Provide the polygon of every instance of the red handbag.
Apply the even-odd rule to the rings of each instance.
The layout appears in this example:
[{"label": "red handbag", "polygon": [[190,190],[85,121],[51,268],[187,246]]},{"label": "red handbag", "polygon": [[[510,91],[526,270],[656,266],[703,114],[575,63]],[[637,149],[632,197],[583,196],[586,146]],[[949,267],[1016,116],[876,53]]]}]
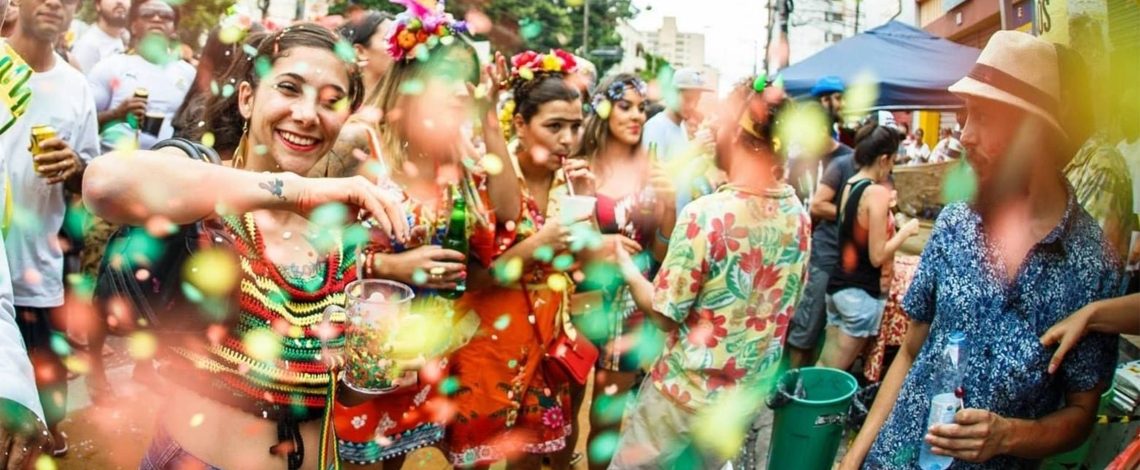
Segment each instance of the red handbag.
[{"label": "red handbag", "polygon": [[[546,349],[544,363],[554,363],[565,377],[574,381],[580,385],[585,385],[591,371],[595,365],[600,353],[597,347],[584,335],[574,329],[566,316],[562,314],[563,325],[555,334],[551,343]],[[529,292],[526,286],[522,284],[522,289],[528,309],[528,320],[534,328],[536,336],[541,342],[541,337]]]}]

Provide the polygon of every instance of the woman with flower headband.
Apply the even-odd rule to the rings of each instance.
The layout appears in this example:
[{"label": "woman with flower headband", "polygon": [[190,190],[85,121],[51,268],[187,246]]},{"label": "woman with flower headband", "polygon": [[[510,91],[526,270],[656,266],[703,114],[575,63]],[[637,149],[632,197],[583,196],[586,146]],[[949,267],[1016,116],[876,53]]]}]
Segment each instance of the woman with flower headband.
[{"label": "woman with flower headband", "polygon": [[[579,285],[575,304],[599,307],[576,312],[575,324],[602,349],[594,379],[594,404],[601,412],[591,414],[590,441],[606,432],[615,432],[621,416],[621,404],[635,384],[639,373],[657,356],[662,344],[660,333],[644,321],[644,314],[636,309],[617,270],[605,268],[611,262],[600,258],[612,256],[616,241],[638,259],[646,276],[650,274],[652,266],[663,259],[675,221],[675,200],[673,184],[650,155],[641,150],[642,131],[646,120],[645,114],[647,86],[641,79],[629,74],[618,74],[600,84],[591,103],[592,113],[586,118],[584,138],[575,156],[587,159],[597,179],[590,190],[597,196],[596,218],[604,239],[601,251],[583,270],[588,274]],[[592,468],[605,468],[606,460],[590,462]]]},{"label": "woman with flower headband", "polygon": [[244,133],[231,167],[201,163],[179,154],[194,151],[180,146],[154,151],[114,153],[95,159],[86,172],[83,195],[93,213],[111,222],[160,229],[165,226],[206,221],[216,228],[223,260],[202,267],[219,277],[232,269],[233,280],[207,292],[227,308],[220,323],[201,320],[203,332],[160,345],[161,374],[170,382],[154,436],[140,469],[205,468],[254,468],[325,469],[323,462],[331,443],[327,429],[330,393],[335,382],[322,354],[322,339],[334,346],[343,343],[343,315],[334,316],[328,329],[319,326],[326,306],[345,304],[344,286],[356,279],[356,253],[336,232],[304,237],[313,227],[305,217],[316,208],[331,203],[363,207],[387,235],[399,240],[407,238],[406,220],[397,202],[388,198],[364,178],[302,178],[333,145],[344,123],[362,101],[363,91],[357,67],[336,55],[337,37],[315,24],[298,24],[268,36],[247,59],[236,66],[237,90],[229,96],[218,95],[208,106],[206,127],[213,128],[217,116],[241,115]]},{"label": "woman with flower headband", "polygon": [[[488,172],[478,166],[483,159],[461,134],[472,110],[471,98],[494,99],[499,91],[489,76],[500,74],[500,69],[489,70],[477,90],[480,73],[474,50],[461,38],[467,27],[439,10],[433,11],[412,0],[403,1],[409,10],[397,17],[393,26],[388,49],[395,61],[367,106],[384,121],[380,125],[362,116],[346,128],[333,152],[343,155],[360,154],[353,149],[370,149],[363,171],[379,174],[379,188],[400,201],[408,217],[411,235],[406,242],[390,242],[384,237],[374,238],[361,257],[366,276],[394,280],[412,286],[416,293],[411,308],[415,314],[427,316],[439,337],[426,341],[437,347],[423,353],[429,363],[417,373],[410,373],[396,388],[351,407],[338,404],[333,415],[341,457],[356,465],[372,465],[378,462],[399,469],[409,451],[438,443],[444,436],[449,410],[445,388],[455,380],[445,380],[451,365],[448,355],[468,340],[478,326],[478,316],[456,301],[459,287],[466,285],[469,263],[475,271],[486,269],[499,250],[495,240],[496,220],[513,220],[519,212],[518,182],[510,169]],[[455,207],[463,207],[469,253],[443,248]],[[488,144],[500,155],[507,154],[495,114],[488,104],[483,104],[480,115]]]},{"label": "woman with flower headband", "polygon": [[[452,465],[483,467],[506,458],[509,468],[540,468],[540,456],[564,449],[572,426],[568,383],[555,364],[545,364],[545,354],[557,334],[562,330],[572,284],[565,272],[571,259],[563,254],[568,248],[569,229],[552,210],[551,193],[558,172],[564,170],[575,179],[588,179],[585,161],[567,161],[567,157],[577,147],[583,118],[581,97],[569,77],[577,72],[577,61],[565,51],[555,50],[545,54],[528,51],[514,56],[509,84],[514,100],[512,123],[517,138],[510,156],[521,187],[522,211],[499,233],[498,246],[509,247],[497,260],[494,280],[487,272],[477,272],[471,279],[473,290],[464,300],[481,318],[480,329],[473,340],[455,354],[453,365],[460,386],[452,398],[457,414],[448,431],[449,455]],[[555,468],[568,468],[568,462],[555,463]]]}]

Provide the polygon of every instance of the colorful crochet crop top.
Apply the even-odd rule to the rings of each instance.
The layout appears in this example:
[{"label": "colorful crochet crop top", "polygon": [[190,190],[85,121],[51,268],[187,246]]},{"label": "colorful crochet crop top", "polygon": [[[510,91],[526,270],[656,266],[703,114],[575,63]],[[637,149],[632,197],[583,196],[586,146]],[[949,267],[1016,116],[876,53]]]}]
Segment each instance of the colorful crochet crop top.
[{"label": "colorful crochet crop top", "polygon": [[[355,250],[346,248],[341,242],[329,254],[314,280],[288,278],[264,256],[265,246],[251,214],[240,217],[223,217],[225,230],[234,236],[233,250],[241,266],[240,291],[237,297],[238,310],[222,334],[212,338],[202,347],[176,347],[165,357],[164,376],[207,397],[267,419],[301,421],[319,418],[325,410],[330,382],[329,368],[321,359],[321,340],[317,335],[325,309],[332,305],[345,306],[345,286],[356,279]],[[334,349],[343,347],[344,313],[332,314],[329,347]]]}]

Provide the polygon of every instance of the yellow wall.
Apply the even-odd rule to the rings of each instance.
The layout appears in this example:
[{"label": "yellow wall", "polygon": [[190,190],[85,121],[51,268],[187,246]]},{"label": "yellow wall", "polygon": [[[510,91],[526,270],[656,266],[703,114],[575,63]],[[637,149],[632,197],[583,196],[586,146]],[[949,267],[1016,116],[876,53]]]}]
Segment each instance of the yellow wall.
[{"label": "yellow wall", "polygon": [[914,128],[922,128],[924,136],[923,140],[932,150],[938,142],[940,126],[940,113],[935,111],[915,111],[913,115]]}]

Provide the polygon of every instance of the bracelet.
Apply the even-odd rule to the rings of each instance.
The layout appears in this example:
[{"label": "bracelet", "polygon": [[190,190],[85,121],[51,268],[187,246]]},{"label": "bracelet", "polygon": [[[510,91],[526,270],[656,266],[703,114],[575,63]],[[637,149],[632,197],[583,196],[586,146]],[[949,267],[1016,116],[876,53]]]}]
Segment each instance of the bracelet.
[{"label": "bracelet", "polygon": [[659,228],[656,232],[656,236],[658,241],[667,245],[670,243],[670,240],[668,236],[667,238]]}]

